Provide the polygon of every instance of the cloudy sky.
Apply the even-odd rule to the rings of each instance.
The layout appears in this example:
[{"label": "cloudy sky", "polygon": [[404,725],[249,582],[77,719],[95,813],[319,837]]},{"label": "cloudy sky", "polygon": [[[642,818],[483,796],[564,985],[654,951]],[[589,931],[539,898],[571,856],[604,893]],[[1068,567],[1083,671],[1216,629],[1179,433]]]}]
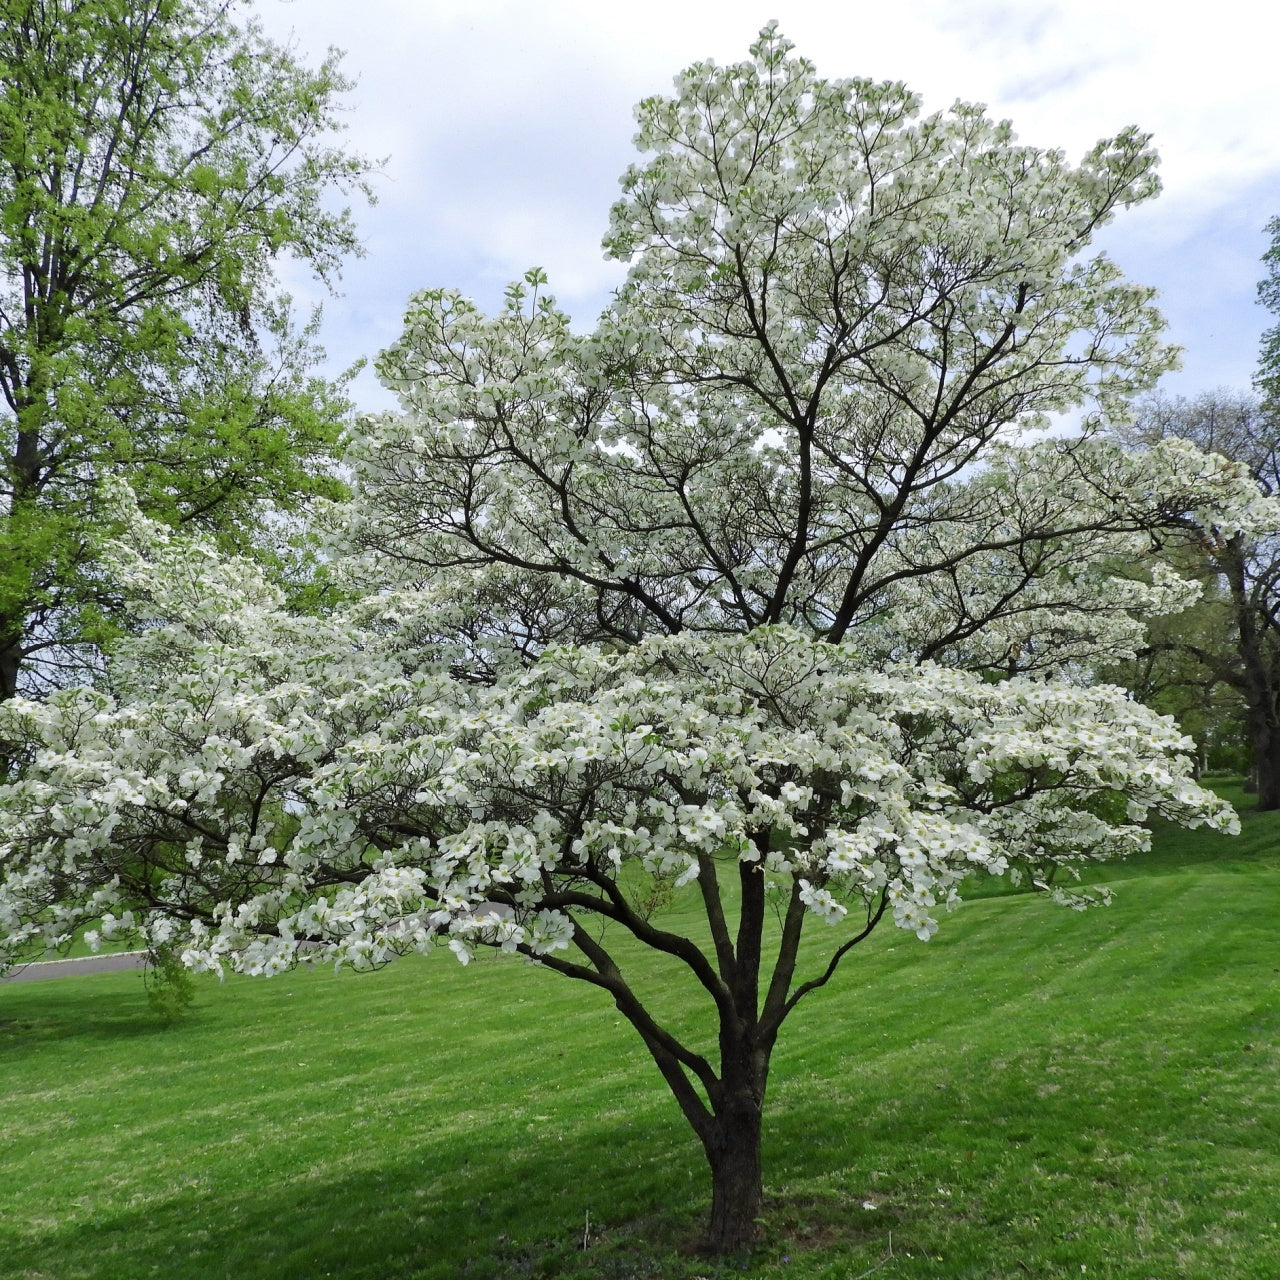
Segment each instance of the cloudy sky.
[{"label": "cloudy sky", "polygon": [[[670,91],[672,75],[695,60],[738,61],[769,17],[826,76],[901,79],[924,97],[925,110],[945,109],[958,98],[985,103],[1030,145],[1063,147],[1072,158],[1131,122],[1155,135],[1165,189],[1158,201],[1120,215],[1101,242],[1133,278],[1157,286],[1173,339],[1185,348],[1183,369],[1163,384],[1174,393],[1249,383],[1267,316],[1254,302],[1267,219],[1280,213],[1280,11],[1255,0],[1223,0],[1195,6],[1196,21],[1176,19],[1174,6],[1149,0],[913,0],[767,0],[757,14],[739,0],[650,0],[626,6],[579,0],[258,0],[256,8],[268,33],[316,61],[330,45],[345,50],[344,68],[360,82],[347,101],[350,145],[384,162],[374,180],[378,204],[357,212],[368,254],[345,269],[341,297],[327,301],[324,337],[334,368],[371,356],[397,336],[405,302],[413,289],[441,285],[461,288],[488,309],[497,305],[506,283],[536,264],[548,270],[553,291],[579,327],[588,329],[621,276],[620,265],[604,261],[599,245],[622,170],[632,160],[633,104],[646,95]],[[354,385],[357,405],[374,410],[394,403],[368,371]],[[288,283],[300,301],[320,296],[299,276]]]}]

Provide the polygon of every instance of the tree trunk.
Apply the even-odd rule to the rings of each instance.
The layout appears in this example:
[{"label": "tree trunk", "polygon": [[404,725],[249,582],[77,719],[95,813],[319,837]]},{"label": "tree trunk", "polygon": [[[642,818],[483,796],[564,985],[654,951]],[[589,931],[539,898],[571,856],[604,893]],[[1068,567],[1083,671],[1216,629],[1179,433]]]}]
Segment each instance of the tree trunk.
[{"label": "tree trunk", "polygon": [[717,1255],[733,1254],[749,1247],[754,1239],[762,1202],[761,1136],[762,1101],[745,1092],[732,1099],[716,1119],[712,1133],[703,1141],[712,1176],[712,1201],[711,1218],[705,1245],[708,1252]]},{"label": "tree trunk", "polygon": [[1264,722],[1255,724],[1252,736],[1257,784],[1258,809],[1262,811],[1280,810],[1280,726]]},{"label": "tree trunk", "polygon": [[1243,696],[1246,706],[1248,731],[1253,750],[1259,810],[1280,810],[1280,647],[1270,605],[1262,582],[1250,581],[1248,543],[1241,533],[1229,541],[1216,560],[1227,580],[1236,614],[1237,648],[1241,665],[1238,677],[1232,682]]},{"label": "tree trunk", "polygon": [[0,637],[0,701],[6,701],[16,696],[22,659],[20,638],[9,639]]}]

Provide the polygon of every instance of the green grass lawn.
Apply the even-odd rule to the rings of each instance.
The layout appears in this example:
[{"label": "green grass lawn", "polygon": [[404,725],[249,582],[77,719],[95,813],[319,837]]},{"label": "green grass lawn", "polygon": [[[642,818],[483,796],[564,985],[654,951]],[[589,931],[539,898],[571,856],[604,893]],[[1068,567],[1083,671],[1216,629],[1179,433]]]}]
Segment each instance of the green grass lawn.
[{"label": "green grass lawn", "polygon": [[[597,992],[518,963],[413,959],[366,977],[309,971],[270,981],[201,982],[193,1014],[167,1029],[152,1015],[136,972],[0,987],[0,1276],[21,1280],[368,1278],[755,1277],[849,1280],[877,1266],[876,1278],[1108,1277],[1117,1280],[1280,1278],[1280,815],[1248,815],[1241,839],[1161,831],[1152,855],[1106,872],[1118,895],[1113,907],[1077,914],[1025,893],[967,902],[928,945],[886,927],[849,959],[838,980],[798,1009],[776,1052],[765,1143],[770,1200],[762,1245],[753,1258],[714,1263],[690,1253],[709,1193],[701,1154],[634,1034]],[[682,989],[655,970],[669,1004]]]}]

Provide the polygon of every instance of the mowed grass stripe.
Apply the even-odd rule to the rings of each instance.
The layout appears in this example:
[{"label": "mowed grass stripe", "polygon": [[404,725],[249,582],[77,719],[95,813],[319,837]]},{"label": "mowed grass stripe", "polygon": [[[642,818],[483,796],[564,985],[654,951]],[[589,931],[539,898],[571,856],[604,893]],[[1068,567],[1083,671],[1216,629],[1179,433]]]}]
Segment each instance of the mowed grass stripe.
[{"label": "mowed grass stripe", "polygon": [[[878,1274],[893,1277],[1280,1277],[1280,840],[1274,814],[1249,820],[1239,857],[1212,858],[1181,832],[1185,855],[1115,872],[1116,904],[1078,915],[1027,893],[968,902],[928,945],[886,929],[853,955],[838,979],[799,1008],[776,1053],[766,1137],[767,1179],[774,1193],[760,1252],[724,1265],[676,1251],[695,1235],[708,1195],[701,1155],[634,1035],[599,993],[513,961],[478,963],[463,971],[447,956],[404,961],[375,976],[303,972],[272,981],[202,982],[195,1014],[171,1030],[153,1020],[136,973],[77,978],[0,990],[4,1176],[0,1199],[0,1275],[45,1280],[163,1277],[618,1277],[744,1275],[847,1278],[895,1253]],[[664,1004],[678,1008],[686,987],[667,966],[651,970]]]}]

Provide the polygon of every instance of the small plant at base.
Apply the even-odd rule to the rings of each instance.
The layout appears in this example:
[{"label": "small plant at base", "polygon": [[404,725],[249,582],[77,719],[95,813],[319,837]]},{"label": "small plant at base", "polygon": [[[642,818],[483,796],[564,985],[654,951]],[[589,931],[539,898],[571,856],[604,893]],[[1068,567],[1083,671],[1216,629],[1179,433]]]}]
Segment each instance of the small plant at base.
[{"label": "small plant at base", "polygon": [[195,998],[195,985],[193,975],[182,963],[179,953],[169,945],[160,945],[150,950],[144,972],[144,981],[149,1006],[166,1026],[174,1024],[186,1015]]}]

